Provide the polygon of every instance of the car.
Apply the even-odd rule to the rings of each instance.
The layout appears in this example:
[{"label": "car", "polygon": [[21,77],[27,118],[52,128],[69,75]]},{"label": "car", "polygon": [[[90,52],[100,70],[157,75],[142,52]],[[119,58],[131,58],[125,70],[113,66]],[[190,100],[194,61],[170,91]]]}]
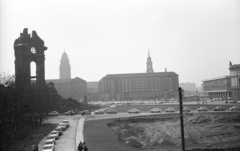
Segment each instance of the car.
[{"label": "car", "polygon": [[59,126],[55,128],[55,132],[56,130],[59,134],[60,137],[62,135],[63,127],[59,127]]},{"label": "car", "polygon": [[47,139],[44,143],[43,147],[44,146],[54,146],[55,145],[55,141]]},{"label": "car", "polygon": [[216,106],[218,107],[213,108],[213,111],[225,111],[226,109],[225,108],[221,106]]},{"label": "car", "polygon": [[74,115],[75,114],[74,111],[71,110],[63,113],[66,115]]},{"label": "car", "polygon": [[57,126],[62,127],[62,128],[64,132],[67,128],[69,126],[65,123],[61,123]]},{"label": "car", "polygon": [[240,100],[239,100],[235,102],[238,104],[240,104]]},{"label": "car", "polygon": [[54,146],[43,146],[43,147],[42,151],[54,151]]},{"label": "car", "polygon": [[162,112],[162,110],[158,108],[154,108],[149,111],[152,113],[157,113]]},{"label": "car", "polygon": [[82,110],[80,114],[83,115],[81,116],[88,115],[90,114],[90,111],[88,110],[83,110],[83,112]]},{"label": "car", "polygon": [[47,114],[54,116],[58,116],[60,114],[56,111],[53,111]]},{"label": "car", "polygon": [[230,111],[240,111],[240,107],[238,106],[234,106],[230,108]]},{"label": "car", "polygon": [[184,107],[183,110],[183,112],[190,112],[192,110],[188,107]]},{"label": "car", "polygon": [[105,112],[108,114],[117,114],[117,111],[115,109],[111,109]]},{"label": "car", "polygon": [[165,112],[175,112],[175,109],[171,107],[170,107],[166,109],[165,108]]},{"label": "car", "polygon": [[201,107],[196,110],[198,111],[208,111],[208,108],[206,107]]},{"label": "car", "polygon": [[57,140],[59,136],[59,135],[58,131],[53,130],[53,131],[50,132],[50,135],[52,135],[56,137]]},{"label": "car", "polygon": [[54,135],[48,135],[47,138],[47,140],[52,141],[55,143],[56,139],[56,136]]},{"label": "car", "polygon": [[93,113],[97,114],[104,114],[104,111],[102,110],[98,110]]},{"label": "car", "polygon": [[138,109],[134,108],[130,110],[128,110],[128,113],[140,113],[140,111]]},{"label": "car", "polygon": [[62,123],[67,124],[68,128],[70,125],[70,124],[69,120],[63,120]]}]

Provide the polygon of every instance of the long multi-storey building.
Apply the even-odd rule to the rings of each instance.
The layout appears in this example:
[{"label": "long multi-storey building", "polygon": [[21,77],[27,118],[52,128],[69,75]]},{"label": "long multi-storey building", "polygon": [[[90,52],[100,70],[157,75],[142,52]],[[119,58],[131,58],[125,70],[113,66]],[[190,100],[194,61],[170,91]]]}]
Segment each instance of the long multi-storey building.
[{"label": "long multi-storey building", "polygon": [[111,74],[107,75],[100,80],[98,85],[99,89],[100,97],[103,100],[127,100],[148,99],[172,98],[176,98],[178,95],[177,91],[179,86],[178,76],[176,73],[172,72],[156,72],[154,73],[143,73],[121,74]]},{"label": "long multi-storey building", "polygon": [[231,87],[230,76],[225,76],[221,77],[214,78],[203,80],[203,87],[204,93],[206,93],[209,98],[228,98],[232,96]]}]

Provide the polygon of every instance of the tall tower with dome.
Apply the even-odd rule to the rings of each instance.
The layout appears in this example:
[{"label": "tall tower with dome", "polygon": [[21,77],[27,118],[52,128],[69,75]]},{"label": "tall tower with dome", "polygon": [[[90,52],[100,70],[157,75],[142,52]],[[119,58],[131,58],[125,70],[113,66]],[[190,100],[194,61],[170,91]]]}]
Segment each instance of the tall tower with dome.
[{"label": "tall tower with dome", "polygon": [[59,73],[60,75],[60,79],[71,79],[71,67],[69,61],[69,59],[67,53],[64,51],[61,58],[60,65]]}]

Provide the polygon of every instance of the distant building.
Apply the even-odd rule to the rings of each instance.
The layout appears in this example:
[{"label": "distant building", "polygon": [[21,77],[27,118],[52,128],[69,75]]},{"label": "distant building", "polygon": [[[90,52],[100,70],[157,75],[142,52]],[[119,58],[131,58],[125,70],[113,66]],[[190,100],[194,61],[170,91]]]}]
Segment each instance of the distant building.
[{"label": "distant building", "polygon": [[60,63],[59,71],[60,79],[71,79],[71,69],[68,56],[64,50],[64,54],[63,52]]},{"label": "distant building", "polygon": [[208,97],[211,98],[227,98],[232,96],[231,87],[230,77],[228,76],[223,76],[225,77],[221,77],[209,79],[203,80],[203,89],[204,93],[207,93]]},{"label": "distant building", "polygon": [[94,82],[87,82],[87,99],[90,101],[99,101],[100,100],[100,96],[98,92],[98,82],[96,81]]},{"label": "distant building", "polygon": [[196,91],[196,84],[194,83],[187,82],[185,83],[179,83],[179,86],[183,89],[187,91]]},{"label": "distant building", "polygon": [[58,94],[65,98],[70,98],[70,97],[79,101],[83,101],[84,97],[84,96],[87,92],[87,82],[84,80],[78,77],[71,79],[71,70],[68,56],[64,50],[64,53],[62,54],[59,71],[59,75],[60,79],[50,79],[45,81],[48,82],[53,82]]},{"label": "distant building", "polygon": [[179,83],[179,85],[184,91],[184,96],[189,96],[196,95],[196,90],[197,92],[196,85],[195,83],[185,82],[187,83]]},{"label": "distant building", "polygon": [[178,93],[177,91],[179,86],[178,81],[178,76],[176,73],[172,72],[158,72],[154,73],[144,73],[122,74],[111,74],[107,75],[100,80],[98,85],[99,89],[100,97],[103,100],[128,100],[149,99],[172,98],[176,98],[178,97]]},{"label": "distant building", "polygon": [[240,64],[235,64],[233,65],[230,61],[229,68],[230,72],[231,86],[232,98],[235,102],[236,101],[240,100]]},{"label": "distant building", "polygon": [[47,83],[52,82],[53,82],[56,89],[59,95],[60,95],[65,98],[71,98],[75,99],[79,101],[83,101],[84,97],[84,96],[87,92],[87,85],[86,81],[78,77],[77,77],[73,79],[52,79],[46,80]]},{"label": "distant building", "polygon": [[178,80],[178,76],[176,73],[172,72],[167,72],[167,69],[165,69],[165,72],[153,72],[152,63],[152,61],[148,50],[147,65],[146,73],[140,73],[118,74],[109,74],[104,77],[99,81],[98,86],[99,96],[101,100],[130,100],[149,99],[174,98],[178,97],[178,92],[177,92],[179,85]]}]

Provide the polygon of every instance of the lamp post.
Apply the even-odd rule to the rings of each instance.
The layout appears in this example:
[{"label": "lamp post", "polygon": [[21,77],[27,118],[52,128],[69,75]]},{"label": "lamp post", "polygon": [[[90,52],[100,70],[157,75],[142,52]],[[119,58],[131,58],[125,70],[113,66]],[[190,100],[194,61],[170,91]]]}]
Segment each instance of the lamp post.
[{"label": "lamp post", "polygon": [[185,146],[184,133],[184,129],[183,116],[183,112],[182,103],[183,105],[182,98],[182,91],[183,91],[181,87],[179,87],[179,100],[180,114],[180,118],[181,132],[181,137],[182,147],[182,151],[185,151]]}]

